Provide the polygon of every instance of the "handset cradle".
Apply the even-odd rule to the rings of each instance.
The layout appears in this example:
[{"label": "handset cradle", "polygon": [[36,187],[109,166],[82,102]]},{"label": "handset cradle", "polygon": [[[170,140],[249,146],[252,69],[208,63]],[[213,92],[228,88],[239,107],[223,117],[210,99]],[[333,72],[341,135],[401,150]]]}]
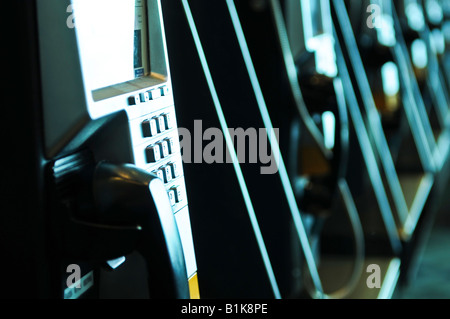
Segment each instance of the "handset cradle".
[{"label": "handset cradle", "polygon": [[189,299],[189,291],[186,268],[182,245],[173,211],[163,182],[154,175],[129,164],[114,165],[106,162],[98,163],[94,173],[93,190],[97,213],[100,220],[110,223],[127,223],[140,225],[141,233],[135,249],[141,254],[147,263],[150,298],[166,298]]}]

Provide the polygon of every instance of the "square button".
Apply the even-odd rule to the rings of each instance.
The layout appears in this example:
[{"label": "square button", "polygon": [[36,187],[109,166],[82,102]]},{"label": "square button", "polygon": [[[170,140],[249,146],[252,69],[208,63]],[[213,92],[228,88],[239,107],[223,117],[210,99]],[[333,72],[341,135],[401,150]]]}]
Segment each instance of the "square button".
[{"label": "square button", "polygon": [[141,124],[142,133],[143,137],[152,137],[156,135],[157,135],[157,126],[156,121],[155,119],[151,119],[149,120],[144,120]]},{"label": "square button", "polygon": [[167,157],[170,153],[169,154],[169,149],[168,142],[165,140],[164,140],[159,143],[158,144],[160,148],[160,153],[162,158],[163,158]]},{"label": "square button", "polygon": [[175,152],[173,138],[168,138],[164,140],[166,141],[168,146],[168,150],[169,154],[173,154]]},{"label": "square button", "polygon": [[173,163],[169,163],[168,165],[171,169],[172,173],[172,177],[175,178],[179,176],[180,174],[179,167],[178,169],[178,164],[175,162],[171,162]]},{"label": "square button", "polygon": [[130,96],[128,99],[128,104],[131,105],[136,105],[140,103],[140,98],[139,94],[135,94],[137,95]]},{"label": "square button", "polygon": [[152,100],[153,100],[157,99],[161,97],[161,90],[159,89],[155,89],[148,91],[151,101]]},{"label": "square button", "polygon": [[179,186],[175,186],[170,189],[171,190],[173,190],[175,195],[175,202],[178,203],[183,200],[182,191],[181,193],[181,188]]},{"label": "square button", "polygon": [[158,132],[162,133],[163,132],[166,130],[166,126],[165,123],[164,118],[163,116],[159,116],[155,119],[157,119],[158,128]]},{"label": "square button", "polygon": [[144,103],[149,101],[150,100],[150,96],[148,92],[144,92],[139,94],[141,104],[142,103]]},{"label": "square button", "polygon": [[175,191],[171,189],[168,192],[169,199],[172,206],[176,203],[175,195]]},{"label": "square button", "polygon": [[166,128],[167,129],[171,129],[173,127],[172,122],[172,117],[170,113],[166,113],[161,116],[165,119],[164,120]]},{"label": "square button", "polygon": [[171,181],[172,179],[172,172],[170,167],[168,166],[166,166],[161,169],[164,171],[165,183],[167,183]]},{"label": "square button", "polygon": [[172,176],[170,171],[168,172],[165,166],[158,168],[158,176],[162,176],[161,178],[165,184],[171,181],[172,180]]},{"label": "square button", "polygon": [[158,170],[154,171],[153,172],[157,177],[163,181],[164,181],[164,176],[162,171]]},{"label": "square button", "polygon": [[160,151],[160,147],[156,145],[150,145],[145,149],[147,163],[154,163],[160,160],[161,158]]},{"label": "square button", "polygon": [[156,119],[151,119],[150,122],[151,136],[156,136],[158,134],[157,125]]},{"label": "square button", "polygon": [[168,96],[169,94],[169,88],[166,86],[162,86],[160,89],[162,97],[163,96]]}]

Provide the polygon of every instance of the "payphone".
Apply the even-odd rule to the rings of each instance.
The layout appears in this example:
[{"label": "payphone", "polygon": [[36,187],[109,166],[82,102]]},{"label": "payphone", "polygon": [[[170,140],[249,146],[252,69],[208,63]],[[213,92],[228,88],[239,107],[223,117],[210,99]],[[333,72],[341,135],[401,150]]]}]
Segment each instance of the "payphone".
[{"label": "payphone", "polygon": [[[273,124],[281,130],[280,134],[284,137],[280,142],[280,148],[287,164],[289,178],[308,233],[309,240],[318,268],[321,264],[322,239],[325,225],[335,211],[344,211],[350,218],[351,228],[355,246],[356,263],[352,263],[353,271],[347,284],[331,293],[329,287],[324,286],[324,296],[331,298],[342,298],[351,293],[360,276],[364,260],[364,236],[356,209],[346,182],[350,140],[347,107],[340,77],[338,76],[328,1],[268,1],[264,2],[244,1],[236,4],[243,30],[260,84],[267,102],[268,110]],[[313,278],[314,287],[310,282],[314,275],[310,276],[307,258],[304,258],[303,277],[299,285],[314,298],[320,289],[317,278]]]},{"label": "payphone", "polygon": [[41,207],[35,211],[43,222],[32,231],[43,239],[44,253],[36,257],[44,270],[36,277],[47,278],[38,296],[57,298],[198,298],[197,270],[180,149],[160,1],[121,0],[117,1],[60,1],[46,0],[27,4],[27,12],[31,19],[27,24],[26,34],[30,35],[31,59],[36,62],[33,86],[39,92],[31,97],[38,107],[34,121],[43,129],[36,136],[42,157],[36,160],[42,186]]}]

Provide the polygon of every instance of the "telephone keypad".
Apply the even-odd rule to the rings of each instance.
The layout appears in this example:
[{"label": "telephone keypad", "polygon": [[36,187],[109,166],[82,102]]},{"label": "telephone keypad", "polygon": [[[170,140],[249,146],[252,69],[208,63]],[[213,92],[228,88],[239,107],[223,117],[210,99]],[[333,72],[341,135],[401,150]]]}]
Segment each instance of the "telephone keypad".
[{"label": "telephone keypad", "polygon": [[184,182],[180,146],[178,142],[178,134],[174,107],[170,92],[167,86],[149,89],[142,92],[129,98],[130,104],[139,106],[129,109],[131,116],[130,124],[135,152],[135,159],[138,166],[156,175],[165,185],[175,213],[184,207],[187,203]]}]

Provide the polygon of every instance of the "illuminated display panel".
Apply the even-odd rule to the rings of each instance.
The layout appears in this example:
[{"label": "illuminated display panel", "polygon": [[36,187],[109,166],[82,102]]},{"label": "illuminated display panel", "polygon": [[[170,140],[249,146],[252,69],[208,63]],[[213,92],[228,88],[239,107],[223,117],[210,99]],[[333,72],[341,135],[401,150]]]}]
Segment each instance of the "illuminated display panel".
[{"label": "illuminated display panel", "polygon": [[[165,75],[152,72],[150,61],[151,55],[149,37],[148,14],[145,0],[72,0],[75,23],[85,84],[92,93],[94,101],[96,101],[158,84],[166,80]],[[156,11],[151,18],[160,21]],[[156,47],[157,52],[162,51]]]}]

